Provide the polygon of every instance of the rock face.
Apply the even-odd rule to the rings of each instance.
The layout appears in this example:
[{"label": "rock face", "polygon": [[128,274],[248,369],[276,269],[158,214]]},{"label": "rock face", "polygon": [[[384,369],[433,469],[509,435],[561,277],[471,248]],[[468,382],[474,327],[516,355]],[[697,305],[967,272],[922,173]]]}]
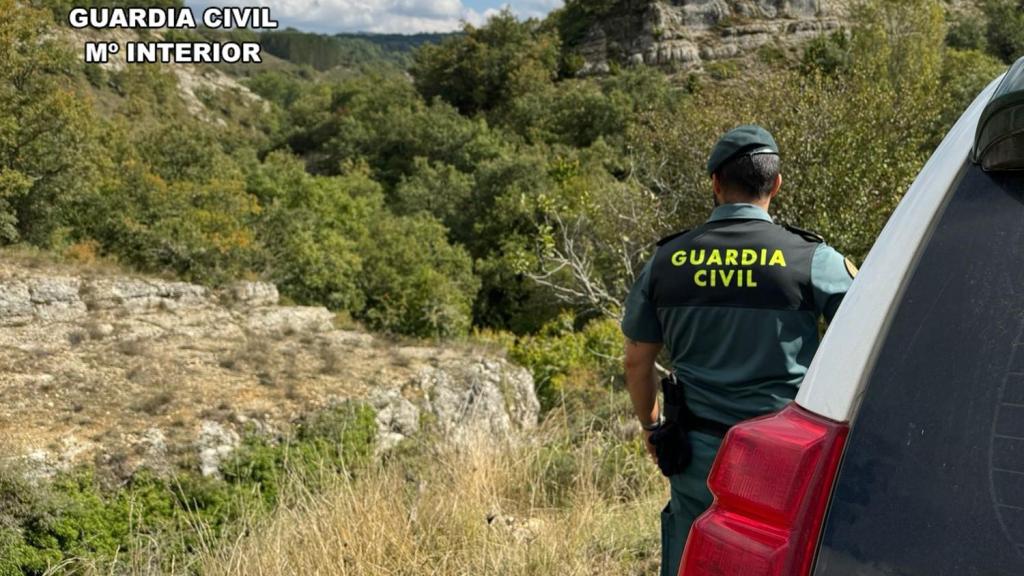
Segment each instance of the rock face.
[{"label": "rock face", "polygon": [[141,466],[159,470],[183,462],[199,467],[204,474],[217,474],[219,463],[235,448],[246,429],[273,436],[284,433],[300,416],[346,400],[362,400],[376,408],[380,450],[386,450],[426,426],[452,442],[472,438],[506,439],[536,425],[539,408],[530,373],[494,353],[468,346],[401,346],[363,332],[336,328],[333,313],[318,307],[278,306],[278,290],[271,284],[244,281],[217,292],[186,283],[143,278],[20,268],[0,260],[0,443],[1,457],[17,454],[43,475],[89,460],[123,478]]},{"label": "rock face", "polygon": [[842,13],[839,2],[832,0],[621,0],[611,14],[591,26],[576,49],[585,61],[583,73],[603,73],[609,71],[611,62],[654,65],[676,65],[684,68],[699,68],[710,62],[735,58],[752,53],[763,46],[774,43],[780,46],[790,46],[838,28],[841,23]]}]

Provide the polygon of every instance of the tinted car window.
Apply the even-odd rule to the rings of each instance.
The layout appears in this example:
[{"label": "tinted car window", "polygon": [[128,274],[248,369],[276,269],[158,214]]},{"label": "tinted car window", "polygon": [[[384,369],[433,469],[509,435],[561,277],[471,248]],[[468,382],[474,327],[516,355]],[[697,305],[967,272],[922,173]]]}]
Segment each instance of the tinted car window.
[{"label": "tinted car window", "polygon": [[815,575],[1024,575],[1024,197],[1024,175],[989,174],[969,165],[928,242],[898,306],[867,384],[864,400],[854,420],[822,539]]}]

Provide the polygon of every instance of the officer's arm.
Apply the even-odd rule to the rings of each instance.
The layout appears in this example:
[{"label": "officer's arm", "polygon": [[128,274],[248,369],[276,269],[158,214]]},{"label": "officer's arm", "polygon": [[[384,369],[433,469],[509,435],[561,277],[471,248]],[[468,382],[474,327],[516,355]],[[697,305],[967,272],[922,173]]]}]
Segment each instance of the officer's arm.
[{"label": "officer's arm", "polygon": [[648,425],[652,423],[658,418],[657,395],[657,382],[655,368],[656,358],[662,348],[662,344],[636,341],[627,338],[625,346],[625,375],[627,388],[629,392],[635,412],[642,425]]},{"label": "officer's arm", "polygon": [[652,258],[641,271],[626,300],[622,326],[622,330],[626,338],[624,368],[627,386],[633,402],[634,410],[643,425],[651,424],[657,416],[657,384],[655,378],[655,360],[662,347],[662,331],[655,304],[651,301],[649,290],[651,271],[654,259]]},{"label": "officer's arm", "polygon": [[834,249],[826,244],[822,243],[817,247],[812,260],[811,278],[814,291],[814,297],[817,310],[824,317],[827,322],[831,322],[846,293],[849,289],[856,274],[856,268],[842,255]]}]

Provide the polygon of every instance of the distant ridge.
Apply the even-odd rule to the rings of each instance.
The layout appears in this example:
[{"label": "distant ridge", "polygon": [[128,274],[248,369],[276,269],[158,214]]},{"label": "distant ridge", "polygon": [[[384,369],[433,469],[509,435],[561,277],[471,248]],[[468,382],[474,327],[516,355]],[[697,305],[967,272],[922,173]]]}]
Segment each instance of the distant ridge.
[{"label": "distant ridge", "polygon": [[411,51],[425,44],[435,43],[462,33],[423,33],[411,34],[341,33],[330,35],[304,32],[291,28],[280,31],[265,32],[259,35],[259,41],[265,51],[277,57],[296,64],[307,65],[322,71],[338,67],[355,67],[385,62],[405,68],[411,61]]}]

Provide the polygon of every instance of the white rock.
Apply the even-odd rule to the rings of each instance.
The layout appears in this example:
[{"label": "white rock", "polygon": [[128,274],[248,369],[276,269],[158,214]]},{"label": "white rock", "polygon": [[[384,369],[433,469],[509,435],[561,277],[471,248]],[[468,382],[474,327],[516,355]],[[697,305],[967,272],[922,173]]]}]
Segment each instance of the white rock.
[{"label": "white rock", "polygon": [[219,467],[224,458],[231,454],[241,441],[237,433],[214,421],[208,420],[202,420],[197,441],[201,473],[205,476],[219,476]]},{"label": "white rock", "polygon": [[334,314],[322,307],[271,307],[254,310],[250,313],[247,319],[249,329],[257,332],[270,333],[304,332],[305,331],[320,332],[328,330],[333,327]]},{"label": "white rock", "polygon": [[233,284],[228,290],[233,304],[242,304],[253,307],[260,306],[273,306],[278,304],[279,300],[279,293],[277,288],[273,283],[244,281]]},{"label": "white rock", "polygon": [[23,282],[16,280],[0,281],[0,325],[10,326],[15,325],[21,325],[31,321],[34,316],[34,309],[28,287]]},{"label": "white rock", "polygon": [[403,397],[400,390],[392,388],[390,389],[380,389],[374,392],[370,399],[370,403],[375,409],[378,428],[378,451],[389,450],[403,440],[419,431],[420,410],[411,402]]}]

